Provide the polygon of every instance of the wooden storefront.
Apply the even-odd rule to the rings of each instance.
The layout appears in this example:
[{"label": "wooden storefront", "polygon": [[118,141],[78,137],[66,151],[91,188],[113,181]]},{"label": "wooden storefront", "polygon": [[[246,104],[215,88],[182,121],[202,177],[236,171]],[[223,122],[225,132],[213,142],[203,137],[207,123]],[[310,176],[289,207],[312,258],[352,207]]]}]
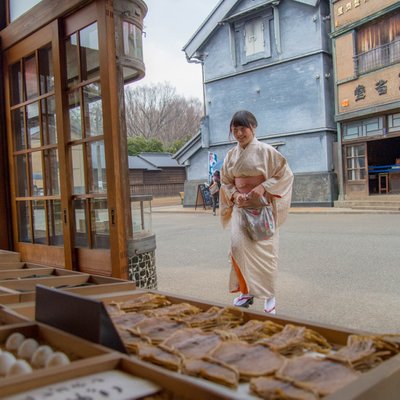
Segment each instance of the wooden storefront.
[{"label": "wooden storefront", "polygon": [[127,278],[127,242],[131,229],[127,223],[131,218],[128,169],[123,101],[123,83],[140,79],[144,74],[141,41],[143,19],[148,9],[142,0],[96,1],[73,0],[67,1],[43,0],[13,21],[12,16],[14,1],[8,0],[0,34],[4,92],[3,124],[5,128],[1,133],[0,152],[7,153],[7,159],[1,161],[0,186],[5,188],[0,197],[0,222],[5,230],[11,224],[12,240],[7,244],[3,236],[0,245],[20,252],[23,260],[123,278]]},{"label": "wooden storefront", "polygon": [[400,196],[400,80],[399,76],[400,54],[400,3],[393,0],[386,0],[375,2],[338,0],[333,2],[331,7],[333,30],[332,37],[333,41],[336,90],[336,120],[338,124],[340,157],[342,169],[340,176],[341,184],[341,194],[343,199],[361,199],[376,195],[387,195]]}]

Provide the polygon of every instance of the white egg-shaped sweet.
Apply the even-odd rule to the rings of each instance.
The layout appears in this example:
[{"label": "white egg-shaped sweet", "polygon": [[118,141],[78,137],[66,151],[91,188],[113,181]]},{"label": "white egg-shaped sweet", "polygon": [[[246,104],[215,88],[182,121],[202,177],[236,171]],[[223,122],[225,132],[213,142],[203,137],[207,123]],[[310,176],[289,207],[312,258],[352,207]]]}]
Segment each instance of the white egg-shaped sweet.
[{"label": "white egg-shaped sweet", "polygon": [[16,360],[15,356],[11,353],[7,351],[3,351],[0,355],[0,376],[5,376],[16,361]]},{"label": "white egg-shaped sweet", "polygon": [[5,345],[6,350],[10,351],[14,351],[16,352],[25,339],[25,336],[19,332],[13,332],[7,339]]},{"label": "white egg-shaped sweet", "polygon": [[26,374],[32,372],[32,368],[29,363],[25,360],[17,360],[11,367],[8,372],[7,376],[19,375]]},{"label": "white egg-shaped sweet", "polygon": [[31,360],[31,364],[33,368],[44,368],[46,364],[47,359],[53,354],[53,350],[50,346],[46,345],[42,345],[37,348],[37,349],[32,356]]},{"label": "white egg-shaped sweet", "polygon": [[46,368],[64,365],[66,365],[70,363],[70,361],[68,357],[65,353],[61,352],[55,352],[47,359],[46,364]]},{"label": "white egg-shaped sweet", "polygon": [[20,358],[27,359],[25,360],[30,360],[32,356],[39,346],[39,344],[36,340],[32,338],[27,338],[29,339],[25,339],[19,347],[18,349],[17,356]]}]

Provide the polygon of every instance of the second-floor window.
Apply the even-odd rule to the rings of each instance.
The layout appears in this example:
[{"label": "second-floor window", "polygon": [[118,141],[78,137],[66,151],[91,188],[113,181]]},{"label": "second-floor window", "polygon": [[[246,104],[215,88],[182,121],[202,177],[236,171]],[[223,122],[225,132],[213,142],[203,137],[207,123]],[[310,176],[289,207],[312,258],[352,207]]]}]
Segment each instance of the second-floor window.
[{"label": "second-floor window", "polygon": [[236,24],[235,29],[239,39],[238,47],[240,64],[245,64],[263,58],[267,58],[271,56],[270,29],[270,18],[261,17],[258,17]]},{"label": "second-floor window", "polygon": [[361,28],[357,32],[357,36],[356,47],[357,51],[356,62],[356,69],[359,75],[388,66],[396,63],[400,63],[400,11],[383,19],[377,21]]}]

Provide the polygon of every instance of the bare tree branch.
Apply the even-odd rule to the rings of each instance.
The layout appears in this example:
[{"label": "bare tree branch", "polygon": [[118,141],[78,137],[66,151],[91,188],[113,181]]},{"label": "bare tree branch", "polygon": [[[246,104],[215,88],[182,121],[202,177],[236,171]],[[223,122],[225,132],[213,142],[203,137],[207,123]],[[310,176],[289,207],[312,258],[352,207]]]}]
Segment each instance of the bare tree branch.
[{"label": "bare tree branch", "polygon": [[168,82],[151,85],[147,85],[134,87],[127,87],[125,91],[125,102],[127,131],[128,137],[135,137],[139,136],[147,139],[154,138],[159,140],[165,145],[169,145],[177,140],[194,136],[198,131],[203,113],[202,105],[199,99],[194,98],[188,99],[177,94],[175,89]]}]

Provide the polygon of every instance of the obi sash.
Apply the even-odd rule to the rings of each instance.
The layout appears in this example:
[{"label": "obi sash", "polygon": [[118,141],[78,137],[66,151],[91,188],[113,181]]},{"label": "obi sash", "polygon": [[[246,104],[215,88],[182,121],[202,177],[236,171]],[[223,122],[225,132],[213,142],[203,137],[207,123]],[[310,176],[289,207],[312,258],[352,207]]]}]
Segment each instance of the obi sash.
[{"label": "obi sash", "polygon": [[239,193],[243,193],[245,194],[250,192],[251,190],[265,181],[265,177],[262,175],[257,175],[259,176],[240,177],[236,177],[235,180],[235,186]]}]

